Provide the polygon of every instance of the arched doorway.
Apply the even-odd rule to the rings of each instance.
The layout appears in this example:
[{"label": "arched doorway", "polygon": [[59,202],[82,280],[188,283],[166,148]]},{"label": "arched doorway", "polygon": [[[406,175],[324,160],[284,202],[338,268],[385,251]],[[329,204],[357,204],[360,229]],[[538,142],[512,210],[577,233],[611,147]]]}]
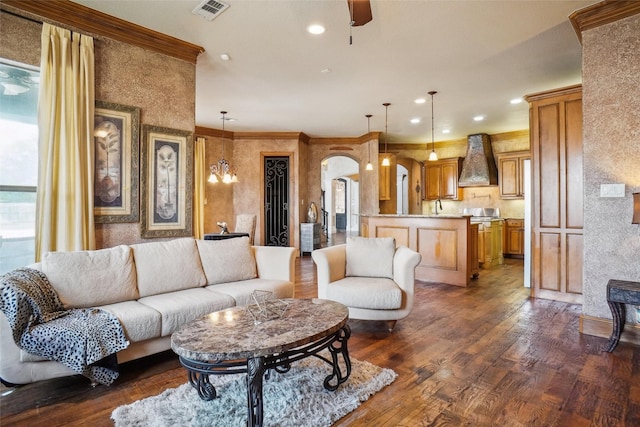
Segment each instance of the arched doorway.
[{"label": "arched doorway", "polygon": [[321,212],[322,225],[329,239],[337,233],[357,235],[359,231],[360,197],[359,162],[347,156],[336,155],[323,159],[321,170],[321,189],[323,194]]}]

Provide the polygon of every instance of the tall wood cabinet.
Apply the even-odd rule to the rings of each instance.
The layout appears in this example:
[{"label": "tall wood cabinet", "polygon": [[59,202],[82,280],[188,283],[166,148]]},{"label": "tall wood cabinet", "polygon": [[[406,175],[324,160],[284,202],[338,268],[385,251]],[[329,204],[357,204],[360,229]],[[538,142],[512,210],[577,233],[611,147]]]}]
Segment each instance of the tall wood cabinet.
[{"label": "tall wood cabinet", "polygon": [[452,158],[435,161],[425,161],[425,189],[424,200],[434,200],[438,199],[447,200],[460,200],[461,190],[458,186],[458,181],[462,163],[462,158]]},{"label": "tall wood cabinet", "polygon": [[529,95],[525,98],[530,104],[530,127],[533,186],[532,245],[532,296],[574,303],[582,303],[583,231],[583,188],[582,89],[581,84],[551,91]]},{"label": "tall wood cabinet", "polygon": [[498,176],[499,194],[501,199],[524,199],[524,161],[530,159],[531,155],[529,151],[519,151],[517,152],[508,152],[497,155],[499,172]]}]

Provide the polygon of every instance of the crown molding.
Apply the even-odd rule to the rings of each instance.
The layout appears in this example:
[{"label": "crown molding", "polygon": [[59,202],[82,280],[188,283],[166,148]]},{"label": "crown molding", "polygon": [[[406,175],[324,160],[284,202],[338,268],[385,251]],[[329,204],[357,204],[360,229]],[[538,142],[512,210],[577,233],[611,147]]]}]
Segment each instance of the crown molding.
[{"label": "crown molding", "polygon": [[71,29],[97,36],[112,39],[159,53],[195,64],[199,55],[204,52],[204,48],[129,22],[67,0],[50,0],[46,1],[24,0],[1,0],[0,8],[28,18],[59,25]]},{"label": "crown molding", "polygon": [[581,44],[582,42],[582,33],[587,30],[611,23],[630,16],[640,13],[640,1],[606,0],[576,11],[569,15],[569,19]]},{"label": "crown molding", "polygon": [[577,93],[581,93],[582,89],[582,83],[557,89],[553,89],[537,93],[529,94],[523,97],[527,102],[530,102],[545,99],[551,97],[558,96],[562,96]]}]

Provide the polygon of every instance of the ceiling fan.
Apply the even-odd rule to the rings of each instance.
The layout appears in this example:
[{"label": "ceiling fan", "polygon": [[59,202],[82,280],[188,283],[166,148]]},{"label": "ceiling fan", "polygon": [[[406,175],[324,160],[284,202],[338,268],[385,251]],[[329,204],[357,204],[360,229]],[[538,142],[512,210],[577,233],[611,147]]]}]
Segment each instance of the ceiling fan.
[{"label": "ceiling fan", "polygon": [[366,24],[372,20],[372,14],[371,9],[370,0],[347,0],[349,8],[350,16],[350,27],[349,44],[352,45],[352,39],[351,28],[355,26],[362,26]]},{"label": "ceiling fan", "polygon": [[351,26],[360,26],[364,25],[372,20],[372,14],[371,9],[370,0],[347,0],[349,6],[351,21]]}]

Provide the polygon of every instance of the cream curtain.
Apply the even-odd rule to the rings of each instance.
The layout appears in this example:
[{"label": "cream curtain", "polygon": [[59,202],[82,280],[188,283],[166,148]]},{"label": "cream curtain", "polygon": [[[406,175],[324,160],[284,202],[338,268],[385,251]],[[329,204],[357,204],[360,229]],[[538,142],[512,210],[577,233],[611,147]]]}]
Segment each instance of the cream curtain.
[{"label": "cream curtain", "polygon": [[94,51],[93,38],[43,23],[41,42],[41,76],[38,117],[39,135],[39,161],[36,230],[36,261],[40,261],[46,251],[65,251],[95,249],[93,210],[93,130],[95,96],[94,91]]},{"label": "cream curtain", "polygon": [[206,172],[205,147],[205,139],[199,136],[196,140],[195,148],[194,171],[194,177],[193,206],[193,223],[194,235],[196,239],[204,239],[204,201],[206,196],[205,192]]}]

